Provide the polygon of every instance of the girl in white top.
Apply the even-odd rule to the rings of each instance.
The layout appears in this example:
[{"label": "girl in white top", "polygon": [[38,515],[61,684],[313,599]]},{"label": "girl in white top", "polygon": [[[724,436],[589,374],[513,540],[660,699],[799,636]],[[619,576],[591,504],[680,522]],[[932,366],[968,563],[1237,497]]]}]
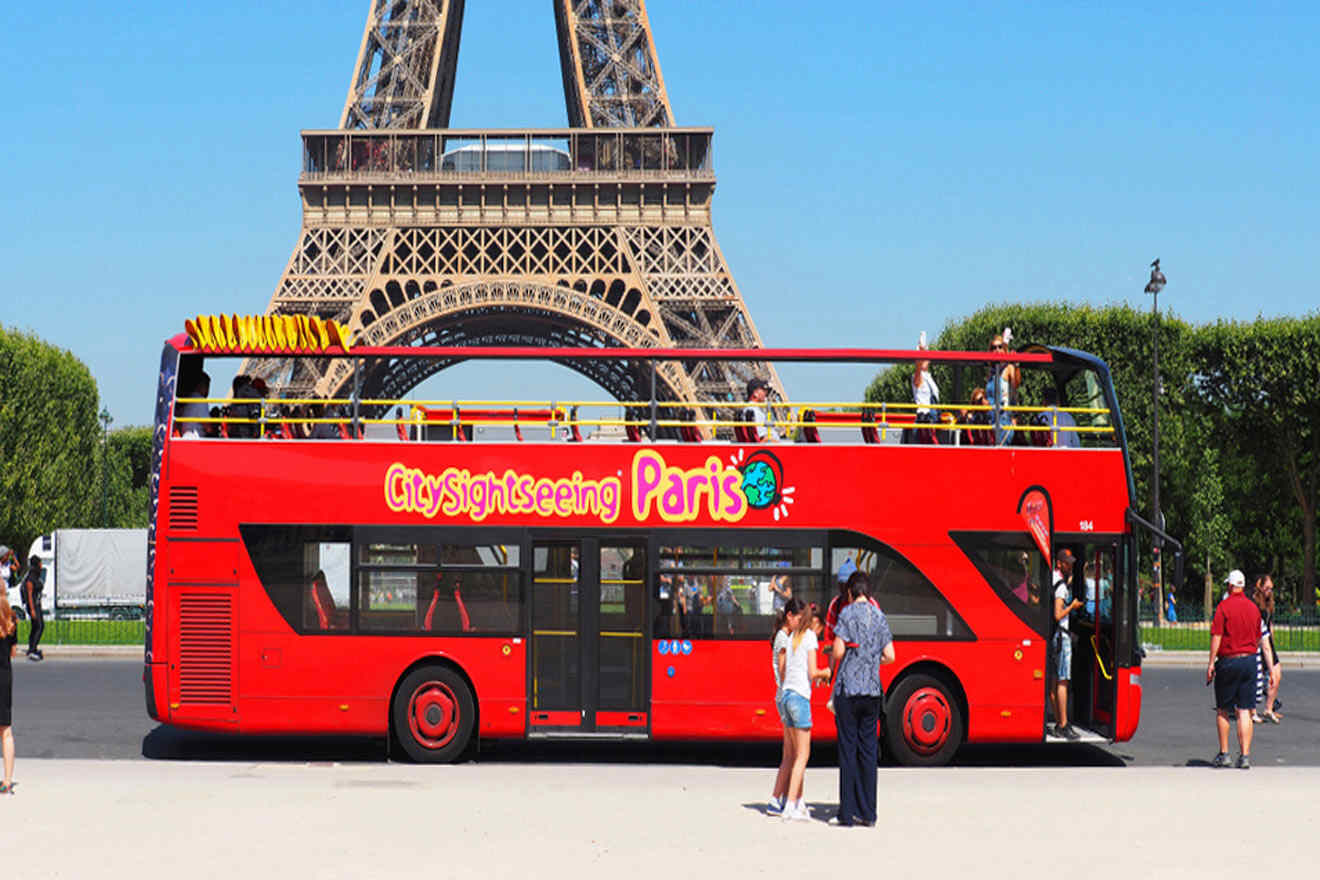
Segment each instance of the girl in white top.
[{"label": "girl in white top", "polygon": [[801,614],[803,602],[795,597],[789,597],[777,613],[775,630],[772,642],[772,668],[776,689],[774,701],[780,719],[783,736],[783,746],[781,759],[770,801],[767,806],[767,813],[773,815],[782,814],[785,805],[793,761],[790,733],[782,713],[780,702],[782,694],[782,669],[779,656],[790,646],[790,624],[788,618],[789,613]]},{"label": "girl in white top", "polygon": [[[785,750],[784,761],[789,763],[783,815],[786,819],[806,820],[810,818],[803,801],[804,773],[810,750],[811,722],[811,684],[818,680],[829,680],[829,667],[818,668],[816,656],[818,641],[810,626],[814,611],[795,596],[785,607],[786,638],[776,650],[775,659],[780,683],[778,704],[785,734]],[[781,762],[781,777],[785,765]]]}]

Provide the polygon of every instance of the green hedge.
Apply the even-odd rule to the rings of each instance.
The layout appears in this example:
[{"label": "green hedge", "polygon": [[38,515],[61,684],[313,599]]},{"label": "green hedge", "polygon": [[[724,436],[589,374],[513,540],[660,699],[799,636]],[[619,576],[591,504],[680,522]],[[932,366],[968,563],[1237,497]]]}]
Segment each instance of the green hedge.
[{"label": "green hedge", "polygon": [[[1210,633],[1205,624],[1195,625],[1166,625],[1162,627],[1141,625],[1141,639],[1143,644],[1167,650],[1196,650],[1209,652]],[[1276,649],[1281,652],[1294,651],[1320,651],[1320,627],[1275,627],[1274,638]]]},{"label": "green hedge", "polygon": [[[145,621],[85,620],[47,620],[41,645],[143,645],[145,633]],[[18,635],[20,652],[27,645],[29,621],[20,621]]]}]

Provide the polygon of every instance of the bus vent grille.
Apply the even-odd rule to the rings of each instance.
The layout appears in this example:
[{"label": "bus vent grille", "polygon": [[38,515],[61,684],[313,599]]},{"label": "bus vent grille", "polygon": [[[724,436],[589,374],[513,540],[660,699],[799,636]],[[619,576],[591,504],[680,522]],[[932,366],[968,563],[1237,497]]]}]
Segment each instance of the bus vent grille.
[{"label": "bus vent grille", "polygon": [[225,594],[180,594],[180,652],[179,675],[181,703],[194,704],[227,705],[231,702],[232,676],[232,597]]},{"label": "bus vent grille", "polygon": [[196,531],[198,527],[198,489],[194,486],[174,486],[169,489],[170,513],[170,526],[173,531]]}]

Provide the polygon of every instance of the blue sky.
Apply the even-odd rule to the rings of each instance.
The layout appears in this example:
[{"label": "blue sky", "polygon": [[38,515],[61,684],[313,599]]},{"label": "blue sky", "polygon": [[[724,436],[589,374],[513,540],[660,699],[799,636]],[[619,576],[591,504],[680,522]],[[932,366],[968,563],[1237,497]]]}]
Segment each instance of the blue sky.
[{"label": "blue sky", "polygon": [[[677,122],[716,127],[716,232],[766,345],[902,347],[989,302],[1046,300],[1144,305],[1148,260],[1159,255],[1170,280],[1162,302],[1193,322],[1305,313],[1318,307],[1315,205],[1320,204],[1320,103],[1315,97],[1320,6],[1308,2],[1043,4],[934,2],[830,4],[808,19],[801,3],[767,0],[756,4],[651,0],[649,12]],[[264,311],[298,234],[298,130],[337,125],[368,6],[367,0],[232,0],[219,4],[74,2],[16,5],[0,38],[9,65],[11,119],[3,182],[9,208],[0,215],[1,321],[67,347],[90,366],[118,425],[149,422],[159,344],[195,313]],[[452,118],[456,127],[562,126],[565,119],[551,0],[468,0]],[[825,399],[859,393],[867,375],[855,369],[841,376],[784,371],[791,397]],[[485,382],[484,394],[527,380],[463,367],[432,380],[437,397]],[[547,396],[603,395],[568,374],[539,373],[537,390]]]}]

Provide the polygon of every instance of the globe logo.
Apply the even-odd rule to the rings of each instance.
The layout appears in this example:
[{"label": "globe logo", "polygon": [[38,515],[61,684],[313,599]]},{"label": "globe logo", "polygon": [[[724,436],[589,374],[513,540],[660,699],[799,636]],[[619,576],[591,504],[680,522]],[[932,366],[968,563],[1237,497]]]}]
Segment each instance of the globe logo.
[{"label": "globe logo", "polygon": [[750,507],[754,509],[766,509],[778,502],[780,498],[779,471],[777,460],[762,451],[751,455],[743,469],[743,478],[741,487]]}]

